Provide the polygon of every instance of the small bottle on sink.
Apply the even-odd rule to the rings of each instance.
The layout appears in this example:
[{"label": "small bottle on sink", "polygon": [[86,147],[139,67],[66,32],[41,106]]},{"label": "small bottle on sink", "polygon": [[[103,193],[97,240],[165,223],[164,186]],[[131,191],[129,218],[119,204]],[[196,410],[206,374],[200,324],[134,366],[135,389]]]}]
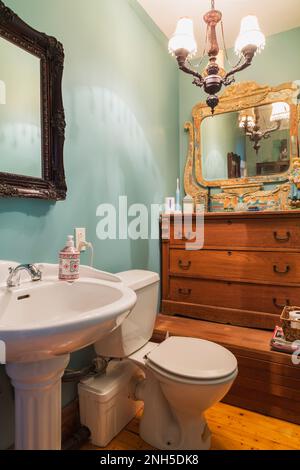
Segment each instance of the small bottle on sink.
[{"label": "small bottle on sink", "polygon": [[63,281],[71,282],[75,281],[79,279],[80,257],[80,253],[76,248],[74,242],[74,237],[70,235],[68,238],[66,246],[60,251],[59,256],[59,279]]}]

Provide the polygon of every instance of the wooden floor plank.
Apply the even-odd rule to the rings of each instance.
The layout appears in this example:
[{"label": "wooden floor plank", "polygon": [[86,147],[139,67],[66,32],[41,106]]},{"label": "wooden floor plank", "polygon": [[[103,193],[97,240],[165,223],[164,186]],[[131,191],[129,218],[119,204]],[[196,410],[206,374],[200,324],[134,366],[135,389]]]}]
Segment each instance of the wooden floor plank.
[{"label": "wooden floor plank", "polygon": [[[300,426],[265,416],[249,411],[221,403],[208,411],[206,415],[209,426],[212,432],[212,450],[300,450]],[[153,448],[140,439],[138,431],[141,412],[105,449],[100,449],[90,444],[85,445],[81,450],[149,450]]]},{"label": "wooden floor plank", "polygon": [[207,418],[210,428],[214,435],[221,437],[226,437],[235,441],[237,436],[241,436],[240,443],[249,448],[259,448],[262,450],[274,449],[279,450],[292,449],[297,450],[300,446],[300,426],[296,425],[248,411],[222,404],[219,404],[207,412]]}]

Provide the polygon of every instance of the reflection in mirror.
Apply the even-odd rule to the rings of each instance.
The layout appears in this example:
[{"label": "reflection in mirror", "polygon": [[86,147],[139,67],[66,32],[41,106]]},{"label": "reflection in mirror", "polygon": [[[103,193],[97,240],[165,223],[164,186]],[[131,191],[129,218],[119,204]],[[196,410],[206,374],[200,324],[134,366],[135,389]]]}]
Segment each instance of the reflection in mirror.
[{"label": "reflection in mirror", "polygon": [[287,172],[290,165],[290,108],[288,104],[281,102],[243,110],[239,112],[232,112],[218,115],[204,119],[201,127],[202,153],[202,168],[203,176],[206,181],[211,181],[280,174]]},{"label": "reflection in mirror", "polygon": [[1,65],[0,80],[0,172],[42,178],[42,162],[41,153],[42,149],[41,134],[40,59],[0,37],[0,61]]}]

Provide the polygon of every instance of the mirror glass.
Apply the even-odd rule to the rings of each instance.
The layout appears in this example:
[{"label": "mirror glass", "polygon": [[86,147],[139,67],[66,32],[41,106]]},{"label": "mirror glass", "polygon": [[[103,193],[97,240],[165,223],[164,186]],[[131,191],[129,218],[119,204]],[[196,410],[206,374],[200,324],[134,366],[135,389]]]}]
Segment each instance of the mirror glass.
[{"label": "mirror glass", "polygon": [[249,177],[276,175],[287,172],[290,166],[290,107],[284,101],[258,107],[208,117],[203,120],[201,127],[201,146],[203,178],[207,181],[213,181]]},{"label": "mirror glass", "polygon": [[0,74],[0,172],[42,178],[42,162],[41,153],[42,149],[41,134],[41,103],[40,92],[41,88],[40,79],[40,59],[0,37],[0,61],[1,65]]}]

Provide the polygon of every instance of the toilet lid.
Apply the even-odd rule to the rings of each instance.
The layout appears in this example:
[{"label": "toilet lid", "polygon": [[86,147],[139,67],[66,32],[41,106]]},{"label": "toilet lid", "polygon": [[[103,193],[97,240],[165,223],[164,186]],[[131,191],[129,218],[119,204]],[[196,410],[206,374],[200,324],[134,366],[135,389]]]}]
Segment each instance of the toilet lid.
[{"label": "toilet lid", "polygon": [[163,370],[168,373],[191,379],[206,380],[211,380],[224,378],[234,373],[238,366],[236,358],[230,351],[219,345],[208,341],[192,338],[170,337],[147,355],[148,364],[151,368],[151,363],[158,368]]}]

